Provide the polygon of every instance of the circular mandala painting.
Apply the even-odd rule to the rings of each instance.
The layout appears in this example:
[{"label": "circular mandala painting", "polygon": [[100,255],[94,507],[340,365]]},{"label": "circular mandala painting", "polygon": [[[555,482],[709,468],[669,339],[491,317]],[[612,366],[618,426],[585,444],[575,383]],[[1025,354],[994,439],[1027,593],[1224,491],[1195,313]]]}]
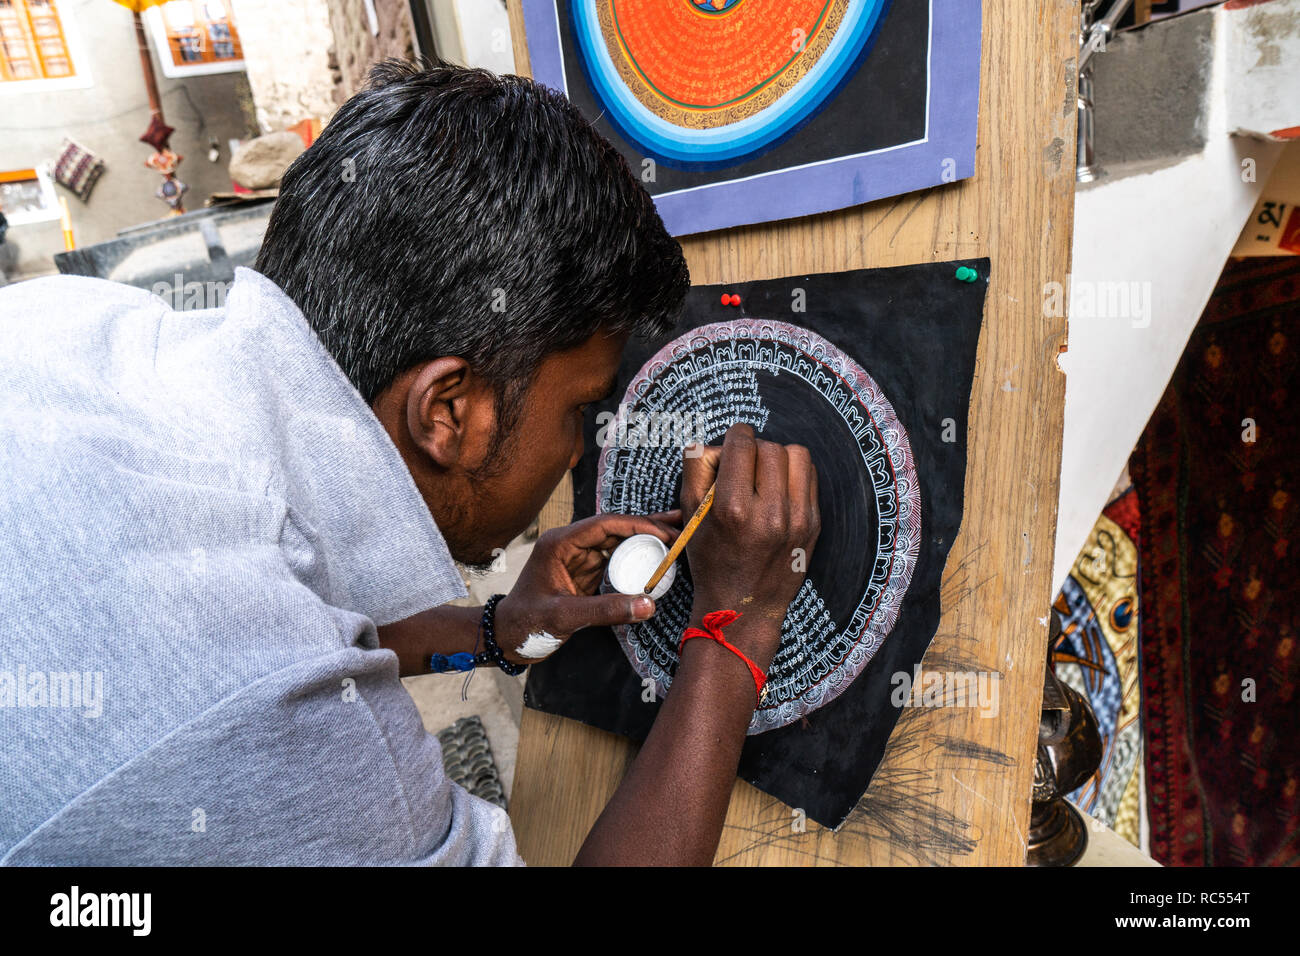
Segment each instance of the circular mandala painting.
[{"label": "circular mandala painting", "polygon": [[[601,444],[597,473],[597,512],[647,514],[676,508],[680,488],[683,445],[694,439],[717,445],[732,423],[747,422],[765,439],[808,446],[818,473],[822,532],[806,566],[807,576],[784,621],[781,644],[770,669],[766,695],[747,731],[754,734],[788,725],[839,696],[868,663],[894,627],[917,560],[921,537],[920,492],[908,438],[887,397],[865,371],[831,343],[810,330],[784,322],[744,319],[705,325],[680,336],[655,354],[629,383],[617,419]],[[658,614],[650,621],[615,629],[624,652],[639,676],[653,680],[658,693],[667,694],[677,662],[679,636],[688,624],[693,595],[688,563],[682,560],[676,584],[658,603]]]},{"label": "circular mandala painting", "polygon": [[759,155],[806,124],[844,85],[867,56],[890,0],[574,0],[569,5],[572,30],[583,71],[606,116],[622,135],[649,156],[673,165],[706,168],[734,165]]}]

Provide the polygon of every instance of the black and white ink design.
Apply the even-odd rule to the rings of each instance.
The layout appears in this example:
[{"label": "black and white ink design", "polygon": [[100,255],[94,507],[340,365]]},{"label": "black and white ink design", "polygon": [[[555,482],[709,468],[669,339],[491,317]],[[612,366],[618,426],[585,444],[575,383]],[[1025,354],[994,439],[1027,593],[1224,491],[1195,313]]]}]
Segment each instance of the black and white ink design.
[{"label": "black and white ink design", "polygon": [[[921,537],[921,498],[908,438],[884,392],[858,364],[815,332],[789,323],[748,318],[698,327],[664,346],[631,381],[620,405],[620,415],[637,422],[674,421],[690,416],[703,424],[705,443],[718,443],[731,425],[743,421],[768,440],[808,445],[819,471],[824,532],[807,566],[808,576],[785,617],[780,648],[771,666],[764,701],[756,710],[747,733],[755,734],[791,724],[837,697],[868,663],[895,624],[917,560]],[[605,445],[598,461],[597,509],[602,512],[646,514],[676,508],[684,449],[661,441],[644,441],[638,430],[622,427],[615,433],[631,439]],[[687,574],[660,600],[653,620],[615,629],[622,647],[637,674],[654,682],[658,696],[667,695],[678,659],[678,641],[691,616],[692,587]]]}]

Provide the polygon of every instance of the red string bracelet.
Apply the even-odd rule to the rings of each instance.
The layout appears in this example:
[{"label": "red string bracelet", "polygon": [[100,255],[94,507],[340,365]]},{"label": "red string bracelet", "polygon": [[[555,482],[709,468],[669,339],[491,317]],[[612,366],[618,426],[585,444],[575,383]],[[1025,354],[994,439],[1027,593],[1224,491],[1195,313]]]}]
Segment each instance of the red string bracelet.
[{"label": "red string bracelet", "polygon": [[701,637],[715,641],[742,659],[748,667],[755,681],[757,698],[760,706],[765,696],[766,675],[752,660],[736,647],[725,639],[720,629],[731,624],[742,614],[733,610],[727,609],[711,612],[705,615],[702,621],[703,629],[690,627],[685,630],[679,644],[679,655],[686,641],[692,638]]}]

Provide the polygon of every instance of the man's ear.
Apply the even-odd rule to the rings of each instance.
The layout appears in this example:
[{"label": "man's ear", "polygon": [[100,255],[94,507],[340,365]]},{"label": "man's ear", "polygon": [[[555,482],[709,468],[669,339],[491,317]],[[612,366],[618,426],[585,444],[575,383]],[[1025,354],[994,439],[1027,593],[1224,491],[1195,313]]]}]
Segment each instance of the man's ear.
[{"label": "man's ear", "polygon": [[478,399],[474,376],[464,358],[449,356],[432,360],[414,368],[406,403],[406,423],[412,441],[439,467],[448,468],[461,463],[468,450],[466,446],[470,431],[469,425]]}]

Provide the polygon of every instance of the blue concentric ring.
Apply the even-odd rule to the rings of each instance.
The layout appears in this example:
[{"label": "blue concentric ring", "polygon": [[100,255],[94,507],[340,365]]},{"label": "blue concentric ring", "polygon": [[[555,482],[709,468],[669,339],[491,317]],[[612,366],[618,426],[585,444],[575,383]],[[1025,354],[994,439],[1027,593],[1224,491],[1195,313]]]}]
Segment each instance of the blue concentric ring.
[{"label": "blue concentric ring", "polygon": [[609,120],[624,138],[655,160],[683,169],[706,169],[731,166],[756,157],[784,140],[815,116],[851,78],[869,52],[891,0],[852,0],[828,48],[811,70],[773,104],[740,122],[710,129],[688,129],[668,122],[650,112],[623,83],[600,30],[596,4],[610,0],[573,0],[569,5],[571,25],[584,75]]}]

